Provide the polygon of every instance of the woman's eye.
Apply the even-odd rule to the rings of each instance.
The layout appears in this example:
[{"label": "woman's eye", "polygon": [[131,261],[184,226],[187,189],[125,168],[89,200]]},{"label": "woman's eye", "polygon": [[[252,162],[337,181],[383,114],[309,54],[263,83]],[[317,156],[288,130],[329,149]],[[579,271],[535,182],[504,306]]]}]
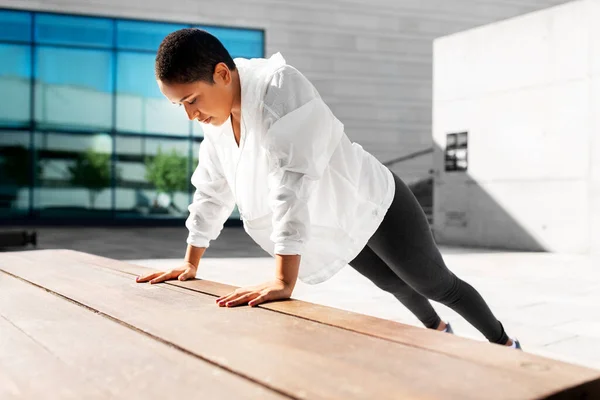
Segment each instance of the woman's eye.
[{"label": "woman's eye", "polygon": [[195,103],[196,102],[196,98],[193,99],[193,100],[189,102],[190,105]]}]

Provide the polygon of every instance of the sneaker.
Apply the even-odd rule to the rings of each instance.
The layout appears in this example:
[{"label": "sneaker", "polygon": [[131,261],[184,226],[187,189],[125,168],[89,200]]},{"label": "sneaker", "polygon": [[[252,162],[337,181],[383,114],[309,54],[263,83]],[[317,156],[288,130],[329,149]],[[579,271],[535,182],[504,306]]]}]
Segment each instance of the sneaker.
[{"label": "sneaker", "polygon": [[513,339],[514,347],[515,349],[523,351],[522,350],[522,348],[520,343],[518,339]]},{"label": "sneaker", "polygon": [[444,332],[452,334],[454,334],[454,332],[449,322],[446,322],[446,327],[444,331]]}]

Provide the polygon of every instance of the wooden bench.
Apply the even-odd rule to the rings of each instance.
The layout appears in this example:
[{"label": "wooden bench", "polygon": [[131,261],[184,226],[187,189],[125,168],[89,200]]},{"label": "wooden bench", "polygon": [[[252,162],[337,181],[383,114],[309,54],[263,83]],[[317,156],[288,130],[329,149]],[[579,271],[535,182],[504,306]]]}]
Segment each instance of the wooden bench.
[{"label": "wooden bench", "polygon": [[0,399],[101,399],[108,398],[133,399],[388,399],[600,399],[600,371],[548,359],[496,345],[295,300],[265,304],[258,307],[220,308],[215,305],[215,297],[231,291],[233,287],[202,280],[151,285],[135,283],[134,277],[152,270],[122,262],[69,250],[42,250],[0,254]]}]

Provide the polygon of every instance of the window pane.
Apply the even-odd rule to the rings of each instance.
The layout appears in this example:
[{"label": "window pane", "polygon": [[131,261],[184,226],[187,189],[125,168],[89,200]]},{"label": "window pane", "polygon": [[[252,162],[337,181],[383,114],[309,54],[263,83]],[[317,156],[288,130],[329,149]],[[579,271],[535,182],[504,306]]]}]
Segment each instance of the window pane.
[{"label": "window pane", "polygon": [[467,149],[460,149],[456,150],[456,158],[457,170],[465,171],[467,168],[467,163],[468,165],[467,158]]},{"label": "window pane", "polygon": [[25,126],[30,122],[30,117],[31,53],[30,46],[24,45],[14,45],[0,44],[0,80],[0,125],[12,127]]},{"label": "window pane", "polygon": [[113,45],[113,22],[108,19],[74,16],[69,16],[45,14],[36,14],[35,21],[35,38],[36,42],[44,44],[74,45],[78,46],[111,48]]},{"label": "window pane", "polygon": [[37,48],[35,118],[41,128],[56,127],[78,129],[110,129],[112,125],[112,54],[107,51],[86,50],[44,47]]},{"label": "window pane", "polygon": [[228,50],[233,57],[254,58],[263,57],[264,41],[264,36],[262,31],[256,30],[250,30],[215,27],[204,27],[200,26],[199,28],[205,30],[218,38]]},{"label": "window pane", "polygon": [[148,54],[120,52],[118,56],[117,67],[117,130],[124,132],[182,135],[188,136],[190,132],[190,123],[183,108],[179,108],[167,100],[160,91],[156,82],[154,72],[154,65],[155,55]]},{"label": "window pane", "polygon": [[448,134],[447,137],[447,141],[446,148],[449,149],[455,148],[457,143],[457,134]]},{"label": "window pane", "polygon": [[30,136],[29,132],[6,132],[0,132],[0,216],[2,217],[22,215],[28,213],[29,207],[29,192],[32,182],[31,175],[34,160],[30,151]]},{"label": "window pane", "polygon": [[116,209],[120,217],[135,218],[147,217],[166,218],[181,218],[186,216],[189,203],[189,184],[191,177],[191,172],[188,167],[189,163],[189,140],[162,140],[145,137],[123,137],[119,136],[116,140],[117,154],[117,168],[119,172],[119,179],[116,191]]},{"label": "window pane", "polygon": [[34,193],[34,205],[42,217],[92,217],[105,218],[110,216],[112,200],[111,189],[112,165],[111,161],[112,139],[108,134],[82,135],[73,135],[49,133],[35,133],[35,146],[39,162],[44,167]]},{"label": "window pane", "polygon": [[457,143],[457,147],[460,148],[467,148],[468,139],[468,135],[467,132],[463,132],[458,134]]},{"label": "window pane", "polygon": [[0,40],[31,42],[31,14],[27,12],[0,10]]},{"label": "window pane", "polygon": [[188,27],[187,25],[177,24],[171,24],[147,22],[135,21],[117,21],[117,47],[121,49],[157,51],[162,40],[170,33],[180,29]]}]

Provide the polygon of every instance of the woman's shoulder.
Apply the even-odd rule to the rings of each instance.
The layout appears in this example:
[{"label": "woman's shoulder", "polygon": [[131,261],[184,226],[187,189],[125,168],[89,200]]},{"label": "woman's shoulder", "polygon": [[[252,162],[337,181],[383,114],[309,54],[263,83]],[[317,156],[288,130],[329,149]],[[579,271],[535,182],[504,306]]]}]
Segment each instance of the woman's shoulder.
[{"label": "woman's shoulder", "polygon": [[293,66],[286,64],[277,69],[273,74],[267,87],[263,100],[266,112],[277,119],[299,108],[319,96],[318,92],[311,82],[298,70]]}]

